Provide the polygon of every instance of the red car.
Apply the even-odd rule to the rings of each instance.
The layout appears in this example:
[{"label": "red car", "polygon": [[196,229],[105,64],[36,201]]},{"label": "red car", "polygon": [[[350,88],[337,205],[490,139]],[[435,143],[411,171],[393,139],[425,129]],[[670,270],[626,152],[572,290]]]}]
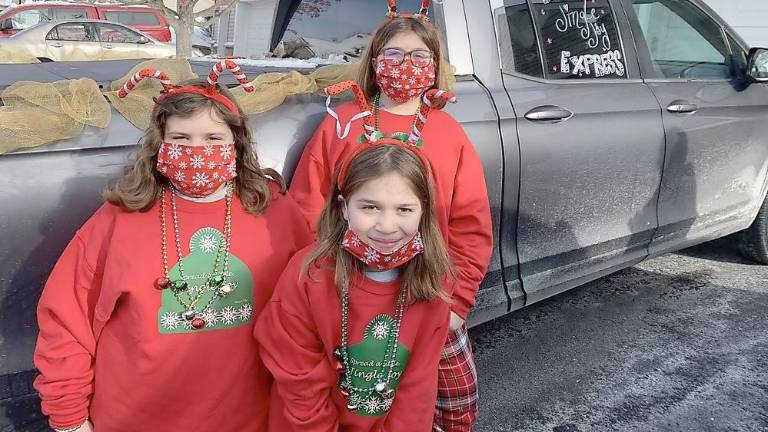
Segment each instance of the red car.
[{"label": "red car", "polygon": [[160,12],[150,7],[137,5],[97,5],[70,3],[55,3],[37,2],[21,5],[13,5],[0,13],[0,37],[8,37],[24,29],[46,21],[66,19],[99,19],[117,22],[144,32],[160,42],[171,42],[171,32],[167,20]]}]

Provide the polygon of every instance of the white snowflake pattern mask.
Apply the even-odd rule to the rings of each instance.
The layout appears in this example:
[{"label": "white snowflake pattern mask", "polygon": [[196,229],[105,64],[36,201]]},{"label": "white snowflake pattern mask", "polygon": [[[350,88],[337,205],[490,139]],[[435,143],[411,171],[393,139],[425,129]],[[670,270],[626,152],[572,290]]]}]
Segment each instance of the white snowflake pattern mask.
[{"label": "white snowflake pattern mask", "polygon": [[405,103],[420,96],[435,84],[436,76],[436,69],[434,63],[430,63],[428,66],[420,67],[415,66],[407,59],[398,65],[391,65],[383,60],[377,62],[375,66],[376,81],[381,91],[385,94],[392,100],[398,103]]},{"label": "white snowflake pattern mask", "polygon": [[236,176],[236,160],[234,143],[228,144],[197,146],[163,142],[158,152],[157,170],[167,178],[180,193],[191,197],[200,198],[208,196],[219,189]]},{"label": "white snowflake pattern mask", "polygon": [[341,245],[344,249],[361,262],[380,271],[385,271],[400,267],[424,251],[424,245],[419,231],[416,232],[413,237],[401,246],[393,251],[387,253],[380,251],[364,242],[351,228],[348,228],[343,238]]}]

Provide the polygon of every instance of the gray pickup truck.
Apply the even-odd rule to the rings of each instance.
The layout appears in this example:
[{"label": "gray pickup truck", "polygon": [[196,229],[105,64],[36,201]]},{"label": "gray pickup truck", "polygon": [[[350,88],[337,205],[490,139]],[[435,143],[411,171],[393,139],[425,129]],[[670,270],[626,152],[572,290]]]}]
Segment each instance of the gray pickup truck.
[{"label": "gray pickup truck", "polygon": [[[495,244],[492,258],[471,319],[476,325],[654,256],[741,231],[744,250],[755,260],[768,264],[768,60],[768,50],[749,49],[740,37],[699,0],[443,0],[432,5],[433,22],[443,31],[450,62],[455,66],[457,103],[447,109],[464,126],[483,161],[493,217]],[[120,172],[141,133],[115,110],[108,129],[89,128],[77,138],[0,156],[0,431],[45,429],[31,384],[34,374],[31,358],[36,336],[35,305],[50,268],[77,228],[100,205],[100,192],[107,180]],[[262,160],[280,169],[289,180],[306,141],[325,114],[323,98],[316,95],[293,96],[276,109],[250,118]],[[294,20],[297,2],[278,2],[272,46],[301,29],[309,42],[347,25],[350,33],[373,29],[383,15],[367,13],[370,0],[337,0],[324,12]],[[136,63],[120,61],[99,63],[47,63],[36,65],[0,65],[0,89],[16,80],[50,81],[87,76],[106,86]],[[204,73],[210,65],[192,63],[197,73]],[[266,70],[248,66],[246,73],[252,76]]]}]

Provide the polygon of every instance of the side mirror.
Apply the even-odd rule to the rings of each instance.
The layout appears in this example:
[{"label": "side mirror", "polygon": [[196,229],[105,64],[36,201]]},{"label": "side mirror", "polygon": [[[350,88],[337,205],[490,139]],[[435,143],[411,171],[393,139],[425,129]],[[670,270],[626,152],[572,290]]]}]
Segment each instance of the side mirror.
[{"label": "side mirror", "polygon": [[751,48],[747,60],[747,74],[753,82],[768,82],[768,49],[764,48]]},{"label": "side mirror", "polygon": [[143,36],[141,36],[138,41],[139,44],[146,44],[150,43],[150,41],[147,37]]},{"label": "side mirror", "polygon": [[0,30],[12,30],[13,28],[13,23],[11,18],[7,18],[0,23]]}]

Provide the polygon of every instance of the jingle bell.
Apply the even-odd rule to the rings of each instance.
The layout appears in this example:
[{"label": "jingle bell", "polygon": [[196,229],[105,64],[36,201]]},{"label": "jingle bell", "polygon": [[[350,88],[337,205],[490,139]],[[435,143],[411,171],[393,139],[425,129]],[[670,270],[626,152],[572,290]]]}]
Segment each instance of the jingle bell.
[{"label": "jingle bell", "polygon": [[185,320],[190,321],[194,320],[196,316],[197,315],[195,311],[191,310],[190,310],[182,313],[182,316]]},{"label": "jingle bell", "polygon": [[223,284],[224,282],[224,278],[222,275],[216,274],[218,275],[214,275],[209,278],[208,282],[210,286],[217,287]]},{"label": "jingle bell", "polygon": [[187,282],[182,280],[176,280],[172,282],[172,286],[174,290],[181,291],[186,290],[188,286]]},{"label": "jingle bell", "polygon": [[233,292],[234,288],[231,284],[228,283],[221,285],[218,290],[218,292],[221,297],[225,297]]},{"label": "jingle bell", "polygon": [[196,330],[202,329],[205,325],[205,320],[204,320],[200,318],[194,318],[191,323],[192,327]]},{"label": "jingle bell", "polygon": [[378,382],[380,383],[376,383],[374,387],[375,391],[381,395],[383,395],[391,390],[391,385],[387,382]]},{"label": "jingle bell", "polygon": [[171,285],[171,280],[166,277],[159,277],[155,280],[154,285],[154,287],[159,290],[168,289]]}]

